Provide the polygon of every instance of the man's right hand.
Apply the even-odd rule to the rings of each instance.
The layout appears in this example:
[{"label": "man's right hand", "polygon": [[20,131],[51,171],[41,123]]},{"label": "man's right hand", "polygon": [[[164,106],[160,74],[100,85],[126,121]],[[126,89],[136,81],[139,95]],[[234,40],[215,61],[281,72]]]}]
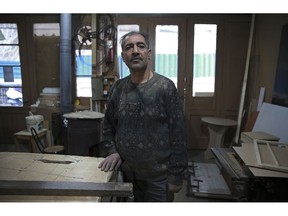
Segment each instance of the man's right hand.
[{"label": "man's right hand", "polygon": [[120,155],[118,153],[114,153],[108,156],[99,164],[98,168],[102,169],[100,170],[102,171],[106,171],[104,172],[110,171],[117,170],[120,166],[122,162]]}]

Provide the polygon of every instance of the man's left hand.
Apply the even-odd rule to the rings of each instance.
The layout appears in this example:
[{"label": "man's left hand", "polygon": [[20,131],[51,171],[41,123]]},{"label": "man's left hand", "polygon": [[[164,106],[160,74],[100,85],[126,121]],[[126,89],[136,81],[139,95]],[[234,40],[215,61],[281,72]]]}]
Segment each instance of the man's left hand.
[{"label": "man's left hand", "polygon": [[177,193],[182,189],[182,185],[177,185],[169,184],[168,182],[168,191],[170,192]]}]

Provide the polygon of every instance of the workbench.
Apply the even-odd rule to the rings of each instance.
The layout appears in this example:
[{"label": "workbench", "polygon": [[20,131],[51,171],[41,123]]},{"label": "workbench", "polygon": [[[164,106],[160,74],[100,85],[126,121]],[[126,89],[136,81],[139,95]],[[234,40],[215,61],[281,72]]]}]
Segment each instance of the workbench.
[{"label": "workbench", "polygon": [[229,148],[212,148],[211,150],[215,157],[220,168],[221,168],[221,172],[225,180],[231,191],[233,197],[240,201],[288,201],[288,172],[281,172],[273,170],[265,169],[256,166],[255,164],[256,157],[253,150],[254,146],[250,143],[243,143],[242,146],[233,147]]},{"label": "workbench", "polygon": [[132,183],[111,182],[112,172],[103,172],[97,167],[104,158],[88,157],[82,156],[29,153],[9,152],[0,152],[0,201],[14,201],[51,202],[74,201],[99,202],[103,196],[130,196],[132,193]]}]

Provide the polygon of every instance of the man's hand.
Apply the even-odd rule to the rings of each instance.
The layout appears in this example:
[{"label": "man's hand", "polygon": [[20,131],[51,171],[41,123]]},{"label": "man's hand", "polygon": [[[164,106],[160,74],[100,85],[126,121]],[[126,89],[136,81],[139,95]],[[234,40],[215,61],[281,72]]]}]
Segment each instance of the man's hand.
[{"label": "man's hand", "polygon": [[168,191],[173,193],[177,193],[182,189],[182,185],[177,185],[169,184],[168,182]]},{"label": "man's hand", "polygon": [[99,164],[98,168],[102,169],[100,170],[102,171],[106,171],[104,172],[110,171],[117,170],[120,166],[122,162],[122,161],[119,154],[118,153],[114,153],[108,156]]}]

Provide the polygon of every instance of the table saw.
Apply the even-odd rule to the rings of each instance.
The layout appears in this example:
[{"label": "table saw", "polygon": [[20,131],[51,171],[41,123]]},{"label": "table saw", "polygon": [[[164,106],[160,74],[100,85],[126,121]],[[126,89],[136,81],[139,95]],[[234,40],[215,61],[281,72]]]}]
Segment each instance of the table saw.
[{"label": "table saw", "polygon": [[288,201],[288,172],[286,172],[264,168],[258,165],[256,160],[257,160],[256,154],[254,150],[256,148],[250,143],[242,143],[242,146],[227,148],[212,148],[211,150],[214,155],[221,170],[222,175],[230,189],[233,197],[240,201]]}]

